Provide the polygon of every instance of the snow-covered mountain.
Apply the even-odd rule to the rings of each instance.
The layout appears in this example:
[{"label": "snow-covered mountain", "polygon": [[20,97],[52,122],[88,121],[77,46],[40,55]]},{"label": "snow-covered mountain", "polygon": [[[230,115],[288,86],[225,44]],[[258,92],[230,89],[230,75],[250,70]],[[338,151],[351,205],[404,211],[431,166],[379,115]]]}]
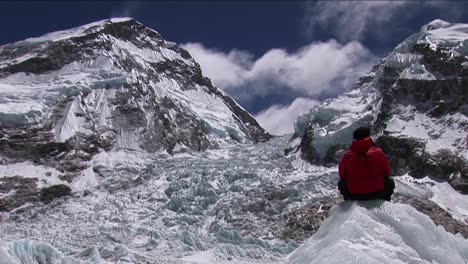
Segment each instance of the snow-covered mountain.
[{"label": "snow-covered mountain", "polygon": [[[0,127],[0,263],[241,263],[367,263],[377,260],[416,263],[455,263],[468,259],[468,199],[447,183],[427,178],[415,179],[407,174],[396,178],[396,192],[392,202],[344,203],[336,188],[338,178],[336,166],[322,166],[322,157],[315,154],[328,152],[323,146],[338,138],[314,137],[318,130],[308,129],[306,125],[314,114],[321,110],[319,117],[328,117],[325,129],[336,127],[337,133],[348,137],[351,129],[341,122],[367,121],[365,99],[377,103],[382,90],[371,82],[382,82],[376,77],[383,62],[360,82],[368,85],[324,104],[299,120],[296,140],[291,143],[289,136],[272,138],[260,128],[254,119],[225,94],[211,85],[189,54],[134,20],[125,18],[108,20],[0,47],[0,94]],[[311,164],[300,159],[301,153],[312,158],[320,157],[319,164]],[[341,121],[330,105],[343,107]],[[459,157],[465,156],[457,145],[450,150]],[[393,117],[397,118],[395,103],[388,108]],[[444,131],[461,132],[449,126]],[[286,148],[294,155],[283,155]],[[453,117],[453,125],[462,121]],[[410,229],[416,236],[407,236]]]},{"label": "snow-covered mountain", "polygon": [[91,158],[100,152],[123,149],[149,153],[166,152],[170,154],[192,150],[201,151],[223,147],[233,144],[265,141],[272,137],[258,125],[255,119],[226,94],[212,85],[211,81],[203,76],[200,68],[187,51],[173,43],[164,40],[159,33],[130,18],[114,18],[6,45],[0,47],[0,171],[5,177],[1,178],[3,196],[17,190],[23,190],[0,199],[0,210],[10,210],[38,197],[42,200],[49,200],[49,196],[68,194],[67,185],[73,191],[79,191],[95,186],[99,171],[90,167]]},{"label": "snow-covered mountain", "polygon": [[363,125],[370,125],[376,138],[376,142],[389,155],[394,175],[402,175],[406,173],[418,178],[429,176],[448,181],[458,190],[468,194],[468,24],[451,24],[438,19],[422,27],[421,31],[407,38],[355,85],[351,91],[314,108],[307,114],[299,117],[295,125],[295,133],[288,152],[300,160],[323,164],[336,164],[344,150],[348,147],[352,140],[352,130]]}]

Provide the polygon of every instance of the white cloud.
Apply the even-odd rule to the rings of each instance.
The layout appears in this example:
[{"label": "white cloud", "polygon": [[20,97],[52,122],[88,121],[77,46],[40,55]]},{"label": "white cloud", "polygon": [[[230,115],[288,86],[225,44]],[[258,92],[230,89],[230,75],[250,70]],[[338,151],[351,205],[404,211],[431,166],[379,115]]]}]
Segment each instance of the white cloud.
[{"label": "white cloud", "polygon": [[186,49],[187,49],[194,58],[200,65],[204,74],[211,78],[216,85],[222,88],[239,86],[239,85],[243,84],[246,73],[246,65],[251,65],[250,54],[246,52],[235,50],[231,51],[227,54],[213,49],[208,49],[199,43],[188,43],[181,46]]},{"label": "white cloud", "polygon": [[270,133],[274,135],[282,135],[292,133],[294,129],[294,122],[300,114],[306,113],[314,106],[319,104],[320,102],[312,99],[304,98],[297,98],[293,103],[287,106],[275,105],[272,106],[266,110],[259,113],[255,116],[256,119],[262,127],[266,129]]},{"label": "white cloud", "polygon": [[[434,11],[440,11],[439,15],[448,16],[455,19],[461,15],[460,9],[464,9],[457,2],[449,1],[413,1],[409,0],[391,1],[377,0],[379,1],[312,1],[307,3],[305,15],[306,30],[308,35],[313,35],[317,28],[319,27],[333,33],[340,41],[359,40],[367,33],[378,35],[380,37],[391,36],[388,26],[390,21],[408,21],[414,16],[419,13],[423,13],[429,10]],[[388,34],[381,34],[384,32]]]},{"label": "white cloud", "polygon": [[368,27],[390,20],[399,7],[407,4],[407,1],[321,1],[308,5],[307,17],[308,29],[313,32],[314,28],[318,26],[327,28],[331,28],[340,40],[360,39]]},{"label": "white cloud", "polygon": [[199,43],[189,43],[181,46],[189,51],[202,68],[203,73],[207,76],[219,87],[223,89],[239,100],[247,100],[256,96],[266,96],[273,93],[277,93],[279,88],[293,91],[295,93],[313,97],[322,93],[337,94],[349,89],[352,84],[359,77],[369,70],[376,59],[369,50],[364,47],[358,42],[353,41],[343,46],[334,40],[312,43],[294,52],[289,52],[283,49],[272,49],[259,58],[255,60],[253,55],[245,51],[234,50],[227,53],[205,47]]}]

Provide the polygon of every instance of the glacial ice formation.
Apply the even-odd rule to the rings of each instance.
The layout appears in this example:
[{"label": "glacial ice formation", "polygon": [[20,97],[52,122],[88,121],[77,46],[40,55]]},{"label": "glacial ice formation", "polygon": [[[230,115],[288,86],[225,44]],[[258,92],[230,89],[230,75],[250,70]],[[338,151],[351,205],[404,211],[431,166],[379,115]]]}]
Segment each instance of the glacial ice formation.
[{"label": "glacial ice formation", "polygon": [[[19,240],[12,242],[4,242],[0,241],[0,264],[37,264],[41,263],[54,264],[91,264],[91,262],[83,261],[70,257],[65,256],[60,252],[49,244],[28,240]],[[97,264],[101,262],[93,262]]]},{"label": "glacial ice formation", "polygon": [[331,264],[358,263],[364,264],[383,263],[395,264],[400,263],[436,263],[443,264],[466,263],[468,256],[468,241],[458,234],[454,235],[445,231],[443,227],[437,226],[425,215],[420,213],[410,206],[406,205],[380,201],[368,201],[366,202],[347,202],[333,208],[328,219],[323,222],[319,230],[304,244],[291,254],[289,260],[291,264],[302,264],[325,263]]},{"label": "glacial ice formation", "polygon": [[[425,215],[419,212],[410,206],[381,201],[367,201],[365,202],[347,202],[333,207],[329,218],[324,221],[318,231],[306,242],[289,255],[289,260],[271,259],[270,263],[306,264],[321,263],[334,264],[357,263],[366,264],[380,263],[384,264],[415,263],[428,264],[433,263],[446,264],[465,263],[468,258],[468,240],[463,238],[460,234],[454,235],[445,231],[443,227],[437,226]],[[52,264],[59,263],[63,264],[106,263],[112,259],[121,261],[126,259],[121,257],[129,254],[129,249],[123,245],[112,246],[111,244],[97,248],[92,247],[72,257],[65,255],[49,244],[28,240],[19,240],[12,242],[0,242],[0,264],[28,264],[45,263]],[[196,237],[188,233],[184,236],[187,243],[199,248],[195,253],[178,259],[154,260],[154,263],[164,263],[168,261],[172,263],[232,263],[265,263],[260,260],[250,262],[245,260],[255,255],[263,259],[266,252],[263,245],[249,250],[243,246],[256,241],[245,242],[240,236],[226,233],[222,237],[229,240],[225,243],[221,243],[215,248],[207,250]],[[106,259],[102,263],[101,255]],[[135,261],[128,259],[131,263]]]}]

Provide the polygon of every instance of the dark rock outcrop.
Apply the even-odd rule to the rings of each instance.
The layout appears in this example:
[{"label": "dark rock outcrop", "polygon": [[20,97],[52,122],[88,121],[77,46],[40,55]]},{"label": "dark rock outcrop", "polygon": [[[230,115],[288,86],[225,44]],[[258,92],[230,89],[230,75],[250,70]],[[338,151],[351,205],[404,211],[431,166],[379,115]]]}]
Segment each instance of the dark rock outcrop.
[{"label": "dark rock outcrop", "polygon": [[300,143],[299,148],[301,152],[301,157],[305,160],[313,163],[317,163],[321,161],[320,157],[317,152],[314,145],[314,137],[315,133],[313,127],[311,126],[307,126],[304,132],[302,139]]},{"label": "dark rock outcrop", "polygon": [[445,149],[440,150],[434,154],[430,154],[425,151],[425,144],[413,138],[397,138],[389,136],[380,136],[376,142],[377,145],[382,148],[389,158],[393,174],[400,175],[407,173],[414,177],[419,178],[429,176],[441,180],[447,181],[457,190],[464,194],[468,194],[468,164],[466,160],[450,151]]},{"label": "dark rock outcrop", "polygon": [[39,197],[41,201],[45,203],[49,203],[55,198],[57,198],[65,196],[69,196],[71,192],[71,190],[68,186],[61,184],[57,185],[55,185],[45,188],[41,189]]},{"label": "dark rock outcrop", "polygon": [[6,194],[0,198],[0,211],[9,211],[29,203],[33,204],[37,202],[50,203],[53,199],[71,195],[71,190],[68,186],[61,184],[38,189],[37,188],[38,179],[34,178],[25,178],[17,176],[0,177],[0,193]]}]

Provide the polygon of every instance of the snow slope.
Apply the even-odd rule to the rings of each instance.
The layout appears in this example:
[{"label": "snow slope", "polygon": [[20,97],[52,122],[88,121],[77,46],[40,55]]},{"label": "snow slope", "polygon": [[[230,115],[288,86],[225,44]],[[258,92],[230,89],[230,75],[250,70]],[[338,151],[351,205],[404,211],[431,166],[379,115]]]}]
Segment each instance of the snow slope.
[{"label": "snow slope", "polygon": [[387,202],[371,201],[367,202],[348,202],[333,208],[328,219],[323,222],[319,230],[306,242],[290,255],[289,264],[302,264],[325,263],[333,264],[356,263],[366,264],[381,263],[395,264],[400,263],[434,263],[445,264],[466,263],[468,259],[468,240],[459,235],[455,235],[448,233],[441,227],[436,226],[429,218],[408,205],[394,204]]}]

